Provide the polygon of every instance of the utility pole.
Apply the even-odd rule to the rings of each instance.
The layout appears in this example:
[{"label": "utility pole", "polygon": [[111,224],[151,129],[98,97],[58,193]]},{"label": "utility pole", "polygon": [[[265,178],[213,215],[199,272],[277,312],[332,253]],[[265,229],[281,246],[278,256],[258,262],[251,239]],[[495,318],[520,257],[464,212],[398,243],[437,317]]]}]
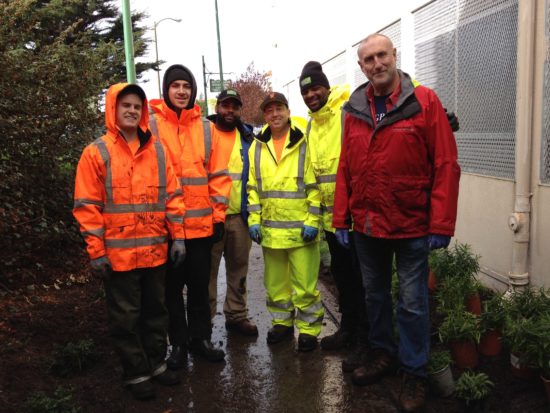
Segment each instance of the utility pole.
[{"label": "utility pole", "polygon": [[208,107],[207,88],[206,69],[204,55],[202,55],[203,76],[204,93],[205,111],[205,116],[208,116]]},{"label": "utility pole", "polygon": [[220,77],[222,88],[223,91],[224,87],[224,80],[223,76],[222,57],[221,48],[220,31],[219,27],[218,10],[218,5],[217,0],[215,0],[216,21],[217,35],[218,45],[219,67]]},{"label": "utility pole", "polygon": [[122,0],[123,24],[124,41],[125,49],[125,56],[127,79],[127,83],[136,83],[136,74],[134,60],[134,49],[133,34],[131,17],[130,4],[130,0]]},{"label": "utility pole", "polygon": [[182,21],[181,19],[176,19],[168,17],[162,19],[157,22],[154,22],[153,28],[154,30],[154,38],[156,57],[157,74],[157,78],[158,92],[159,98],[162,98],[161,86],[160,77],[159,56],[158,52],[157,31],[157,26],[163,21],[167,20],[171,20],[178,23]]}]

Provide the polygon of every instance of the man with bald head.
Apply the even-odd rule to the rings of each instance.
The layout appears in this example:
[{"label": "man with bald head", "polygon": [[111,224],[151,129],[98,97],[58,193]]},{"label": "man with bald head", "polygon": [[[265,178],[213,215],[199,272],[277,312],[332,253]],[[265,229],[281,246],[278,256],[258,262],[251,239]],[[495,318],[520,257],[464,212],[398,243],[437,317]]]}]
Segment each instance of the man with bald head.
[{"label": "man with bald head", "polygon": [[[351,226],[364,284],[367,312],[370,328],[368,341],[372,351],[368,360],[353,372],[352,379],[357,386],[371,384],[400,369],[402,381],[399,403],[401,411],[414,412],[423,409],[426,392],[426,368],[429,352],[429,317],[427,284],[429,251],[447,247],[454,232],[456,217],[460,169],[458,165],[456,143],[444,109],[435,92],[426,87],[414,84],[409,75],[396,68],[396,50],[388,37],[375,33],[362,41],[358,49],[358,64],[369,81],[354,90],[344,108],[346,113],[342,147],[337,176],[333,221],[338,242],[348,246]],[[395,257],[399,282],[399,293],[396,313],[399,343],[395,343],[391,291],[392,263]]]}]

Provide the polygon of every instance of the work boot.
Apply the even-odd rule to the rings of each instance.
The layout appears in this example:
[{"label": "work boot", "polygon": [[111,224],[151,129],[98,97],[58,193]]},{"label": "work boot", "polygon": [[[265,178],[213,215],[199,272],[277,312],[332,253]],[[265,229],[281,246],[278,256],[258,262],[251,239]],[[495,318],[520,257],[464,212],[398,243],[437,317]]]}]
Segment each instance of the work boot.
[{"label": "work boot", "polygon": [[352,382],[357,385],[362,386],[376,383],[382,379],[385,375],[395,374],[398,366],[397,359],[385,351],[380,349],[377,349],[373,351],[372,357],[368,358],[364,365],[355,369],[352,374]]},{"label": "work boot", "polygon": [[304,352],[308,352],[314,350],[317,346],[317,337],[309,334],[304,333],[300,333],[298,337],[298,351]]},{"label": "work boot", "polygon": [[172,345],[170,353],[166,361],[168,368],[172,370],[178,370],[182,368],[185,363],[187,359],[187,350],[186,346],[178,345]]},{"label": "work boot", "polygon": [[192,353],[200,356],[209,361],[214,362],[219,362],[224,360],[225,354],[223,350],[214,347],[209,339],[204,339],[192,338],[189,343],[189,348]]},{"label": "work boot", "polygon": [[335,350],[339,350],[346,347],[350,345],[352,341],[352,334],[347,331],[339,329],[334,334],[323,337],[320,341],[320,347],[324,350],[332,351]]},{"label": "work boot", "polygon": [[181,382],[181,378],[180,377],[176,372],[169,369],[165,369],[162,373],[152,376],[153,380],[164,386],[170,386],[175,385]]},{"label": "work boot", "polygon": [[294,330],[293,326],[287,326],[276,324],[268,331],[267,338],[267,344],[275,344],[280,342],[287,338],[293,337]]},{"label": "work boot", "polygon": [[423,410],[425,402],[427,390],[427,382],[425,378],[404,372],[402,376],[401,387],[401,392],[399,398],[399,405],[402,412],[407,413],[413,413],[420,412]]},{"label": "work boot", "polygon": [[225,322],[225,326],[228,331],[234,331],[246,336],[258,336],[258,330],[256,325],[252,321],[247,318],[234,322]]},{"label": "work boot", "polygon": [[351,351],[342,362],[342,369],[344,373],[351,373],[356,369],[360,367],[365,363],[368,352],[368,347],[364,344],[356,344]]},{"label": "work boot", "polygon": [[156,396],[154,387],[150,379],[136,383],[129,384],[127,385],[134,398],[138,400],[147,400],[152,399]]}]

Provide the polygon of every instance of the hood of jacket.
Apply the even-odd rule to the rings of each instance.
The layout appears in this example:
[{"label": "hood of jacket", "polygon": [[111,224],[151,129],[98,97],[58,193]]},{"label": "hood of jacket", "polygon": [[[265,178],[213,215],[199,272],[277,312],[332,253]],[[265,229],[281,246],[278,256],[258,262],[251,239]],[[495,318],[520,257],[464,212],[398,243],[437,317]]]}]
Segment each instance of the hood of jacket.
[{"label": "hood of jacket", "polygon": [[[128,83],[119,83],[111,86],[106,93],[105,104],[105,122],[107,131],[111,134],[115,136],[119,134],[119,129],[116,123],[116,114],[117,98],[121,91],[129,85]],[[148,130],[149,115],[147,98],[143,103],[142,111],[138,129],[139,130],[144,133]]]},{"label": "hood of jacket", "polygon": [[164,101],[165,101],[167,106],[174,111],[176,111],[176,109],[172,104],[169,99],[168,92],[169,84],[167,84],[167,79],[172,71],[177,69],[185,71],[189,76],[191,80],[191,95],[188,104],[185,109],[192,109],[194,106],[197,93],[197,86],[196,81],[192,73],[188,68],[180,64],[176,64],[169,67],[165,72],[163,78],[163,82],[162,89]]},{"label": "hood of jacket", "polygon": [[201,118],[201,111],[200,106],[196,104],[190,109],[186,110],[182,110],[178,118],[177,112],[169,107],[164,99],[154,99],[148,104],[153,114],[161,116],[164,119],[173,124],[184,124],[192,122],[197,118]]},{"label": "hood of jacket", "polygon": [[345,103],[349,100],[350,96],[350,86],[346,84],[342,85],[336,85],[330,88],[330,93],[326,104],[321,108],[315,112],[308,111],[308,115],[313,119],[320,120],[326,117],[329,117],[339,112]]}]

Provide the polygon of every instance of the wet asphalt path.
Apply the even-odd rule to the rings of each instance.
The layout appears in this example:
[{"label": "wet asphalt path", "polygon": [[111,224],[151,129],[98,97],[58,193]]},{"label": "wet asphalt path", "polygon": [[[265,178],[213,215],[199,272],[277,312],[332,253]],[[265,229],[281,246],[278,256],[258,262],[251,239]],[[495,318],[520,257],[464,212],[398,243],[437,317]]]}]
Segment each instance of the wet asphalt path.
[{"label": "wet asphalt path", "polygon": [[[389,381],[366,388],[360,388],[353,385],[349,377],[343,375],[341,367],[345,352],[328,352],[318,349],[308,353],[297,352],[297,330],[293,340],[268,346],[266,342],[267,331],[271,326],[271,321],[265,305],[265,291],[262,278],[263,262],[260,246],[254,245],[251,252],[248,285],[249,314],[258,326],[260,336],[252,338],[226,332],[222,310],[225,293],[225,271],[219,270],[218,291],[222,293],[218,300],[218,311],[214,320],[213,341],[225,350],[226,356],[224,363],[211,363],[189,354],[187,365],[181,371],[183,380],[180,385],[169,388],[158,388],[156,400],[139,404],[128,399],[130,411],[173,413],[194,412],[198,413],[209,412],[269,413],[274,412],[305,413],[328,412],[396,412],[393,401],[396,395],[388,389]],[[330,314],[338,315],[335,299],[320,285],[322,296],[327,310],[321,337],[335,332],[338,327]]]}]

